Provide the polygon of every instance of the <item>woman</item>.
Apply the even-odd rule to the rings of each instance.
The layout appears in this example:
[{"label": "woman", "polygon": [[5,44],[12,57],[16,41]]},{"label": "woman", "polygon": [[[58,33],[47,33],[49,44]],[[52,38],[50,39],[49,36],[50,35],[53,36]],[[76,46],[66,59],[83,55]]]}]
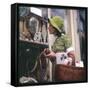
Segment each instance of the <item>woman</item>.
[{"label": "woman", "polygon": [[[53,41],[54,41],[51,47],[52,50],[51,51],[47,48],[43,50],[45,51],[42,52],[41,58],[43,56],[50,59],[53,65],[53,69],[54,71],[52,72],[55,72],[55,65],[58,64],[62,63],[63,60],[67,58],[65,57],[67,57],[65,52],[67,51],[65,50],[71,46],[71,42],[70,38],[66,35],[65,36],[65,31],[63,30],[64,24],[64,23],[63,19],[59,16],[55,16],[49,19],[49,31],[50,35],[53,35]],[[54,79],[54,73],[53,75],[53,81]]]},{"label": "woman", "polygon": [[65,36],[65,31],[63,30],[64,24],[64,23],[63,19],[59,16],[54,16],[53,18],[49,19],[49,30],[50,34],[53,34],[54,39],[55,37],[55,42],[54,40],[52,47],[51,45],[52,49],[52,51],[48,50],[50,49],[45,49],[44,52],[46,55],[46,57],[51,58],[56,58],[56,54],[59,52],[65,53],[63,52],[67,51],[65,50],[71,46],[71,42],[70,38],[66,35]]}]

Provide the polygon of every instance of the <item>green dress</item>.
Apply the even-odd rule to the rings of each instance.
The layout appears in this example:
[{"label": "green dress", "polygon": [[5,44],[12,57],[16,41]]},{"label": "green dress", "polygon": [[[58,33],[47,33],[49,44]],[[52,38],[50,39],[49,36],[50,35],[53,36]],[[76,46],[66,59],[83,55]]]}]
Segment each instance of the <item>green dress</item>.
[{"label": "green dress", "polygon": [[65,50],[71,46],[71,39],[66,35],[62,35],[59,37],[57,37],[52,47],[52,51],[57,52],[62,52],[67,51]]},{"label": "green dress", "polygon": [[[61,52],[67,51],[65,50],[71,46],[71,40],[67,35],[63,35],[61,36],[56,38],[56,39],[52,47],[52,51],[56,52],[54,53]],[[55,71],[56,63],[56,59],[53,63],[52,61],[52,80],[55,81]]]}]

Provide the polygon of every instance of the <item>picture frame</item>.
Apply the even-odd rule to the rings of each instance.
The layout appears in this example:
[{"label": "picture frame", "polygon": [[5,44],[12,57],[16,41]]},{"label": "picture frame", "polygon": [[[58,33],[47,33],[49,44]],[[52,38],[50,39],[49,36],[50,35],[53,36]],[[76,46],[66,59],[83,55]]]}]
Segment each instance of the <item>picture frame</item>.
[{"label": "picture frame", "polygon": [[[76,83],[81,83],[88,82],[88,60],[87,58],[88,54],[87,50],[88,50],[87,38],[88,40],[88,8],[86,7],[67,6],[57,5],[50,5],[32,4],[16,3],[11,5],[11,85],[16,86],[24,86],[43,85],[59,84]],[[71,41],[71,46],[73,46],[75,53],[75,66],[69,65],[70,64],[67,65],[65,60],[68,58],[67,50],[71,51],[71,48],[67,49],[68,42],[67,41],[67,37],[64,39],[58,41],[63,42],[65,41],[66,45],[65,50],[62,50],[63,47],[58,47],[60,48],[56,50],[58,51],[54,51],[57,46],[57,44],[56,43],[53,50],[52,47],[52,42],[54,45],[54,43],[56,39],[55,38],[50,32],[48,28],[50,25],[49,23],[53,24],[52,23],[50,18],[55,21],[56,20],[56,22],[60,22],[59,21],[55,19],[59,16],[63,19],[63,28],[60,27],[60,31],[57,27],[62,23],[61,21],[59,25],[57,24],[55,27],[55,22],[53,27],[59,31],[61,36],[64,34],[69,36]],[[55,56],[54,61],[50,58],[44,56],[46,55],[52,51],[52,53],[53,51]],[[48,49],[48,53],[44,51]],[[59,49],[63,51],[62,52],[59,51]],[[65,58],[63,59],[61,61],[61,58]],[[58,46],[62,45],[58,43],[60,45]]]}]

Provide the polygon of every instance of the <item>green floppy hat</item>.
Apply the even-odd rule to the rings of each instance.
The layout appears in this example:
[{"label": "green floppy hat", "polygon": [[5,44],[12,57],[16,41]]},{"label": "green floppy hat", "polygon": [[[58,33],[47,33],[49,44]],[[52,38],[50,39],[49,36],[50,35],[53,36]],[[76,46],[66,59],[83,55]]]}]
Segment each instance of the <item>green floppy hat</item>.
[{"label": "green floppy hat", "polygon": [[62,32],[62,27],[64,26],[64,22],[63,19],[59,16],[54,16],[54,17],[49,19],[50,22],[52,26],[56,28],[59,32]]}]

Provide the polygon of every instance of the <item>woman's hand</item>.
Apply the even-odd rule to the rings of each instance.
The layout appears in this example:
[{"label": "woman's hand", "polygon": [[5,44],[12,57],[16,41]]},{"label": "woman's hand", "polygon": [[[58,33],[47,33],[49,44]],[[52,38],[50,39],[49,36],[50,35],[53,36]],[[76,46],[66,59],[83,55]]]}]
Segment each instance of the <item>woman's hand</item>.
[{"label": "woman's hand", "polygon": [[50,53],[45,56],[51,60],[51,61],[55,61],[56,60],[56,56],[54,52],[52,50]]},{"label": "woman's hand", "polygon": [[55,60],[56,58],[55,54],[52,50],[51,52],[47,47],[46,50],[45,48],[41,55],[42,56],[44,57],[42,58],[49,58],[51,60]]},{"label": "woman's hand", "polygon": [[42,58],[46,58],[46,55],[50,53],[50,50],[47,48],[46,48],[41,52],[40,57]]},{"label": "woman's hand", "polygon": [[50,53],[46,55],[47,58],[51,58],[55,57],[55,54],[52,50]]}]

